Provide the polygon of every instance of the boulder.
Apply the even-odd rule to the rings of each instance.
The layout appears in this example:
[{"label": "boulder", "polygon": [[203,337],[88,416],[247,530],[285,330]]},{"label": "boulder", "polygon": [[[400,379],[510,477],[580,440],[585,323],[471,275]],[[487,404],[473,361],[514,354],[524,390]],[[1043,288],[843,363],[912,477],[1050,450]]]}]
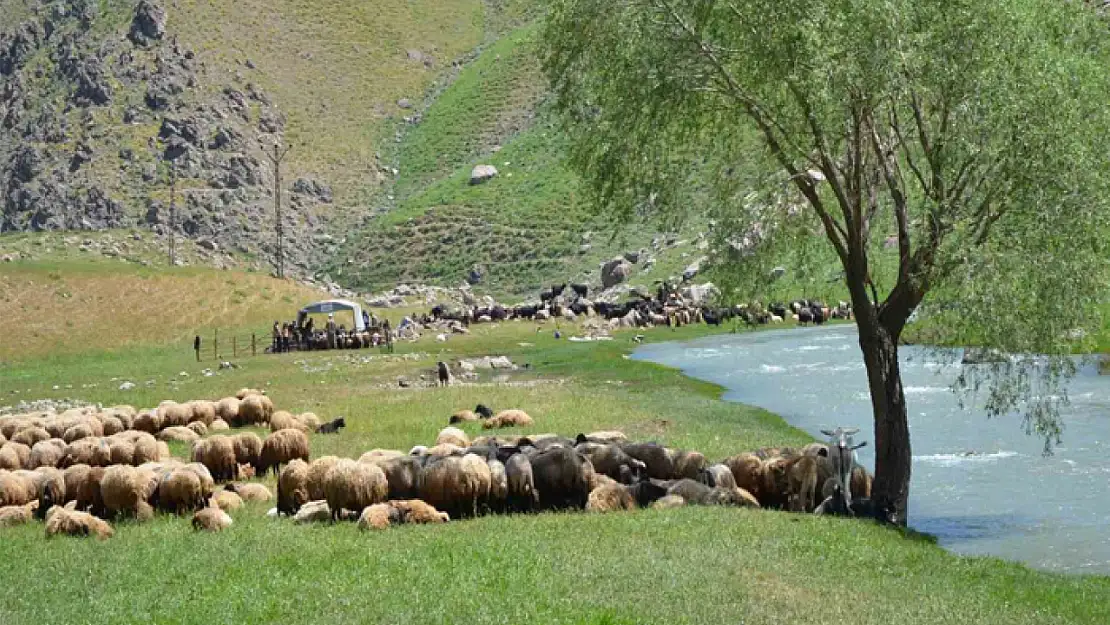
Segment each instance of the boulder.
[{"label": "boulder", "polygon": [[770,276],[771,280],[777,280],[785,275],[786,270],[783,266],[779,266],[771,269]]},{"label": "boulder", "polygon": [[639,262],[641,255],[641,251],[630,251],[624,253],[623,257],[630,263],[635,264]]},{"label": "boulder", "polygon": [[603,289],[607,289],[627,281],[631,274],[632,265],[624,257],[618,257],[607,262],[602,266],[601,273],[601,280]]},{"label": "boulder", "polygon": [[683,298],[690,304],[697,306],[707,303],[710,299],[719,294],[719,290],[711,281],[700,285],[691,285],[683,290]]},{"label": "boulder", "polygon": [[498,175],[498,171],[493,165],[478,165],[473,168],[469,181],[470,185],[475,185],[485,183]]},{"label": "boulder", "polygon": [[134,44],[144,46],[153,41],[162,39],[165,33],[167,14],[164,8],[151,0],[141,0],[136,7],[128,37]]},{"label": "boulder", "polygon": [[701,265],[705,258],[700,258],[687,266],[683,273],[682,277],[683,281],[689,281],[696,277],[700,271]]}]

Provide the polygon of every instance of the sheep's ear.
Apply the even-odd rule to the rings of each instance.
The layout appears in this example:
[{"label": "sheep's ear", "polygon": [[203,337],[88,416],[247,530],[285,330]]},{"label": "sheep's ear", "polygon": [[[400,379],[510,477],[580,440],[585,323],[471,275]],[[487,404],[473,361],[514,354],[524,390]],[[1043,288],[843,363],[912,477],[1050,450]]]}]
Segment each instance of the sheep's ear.
[{"label": "sheep's ear", "polygon": [[823,434],[830,437],[835,435],[835,432],[833,431],[823,429],[819,431]]},{"label": "sheep's ear", "polygon": [[859,449],[868,445],[867,441],[862,441],[864,442],[859,443],[852,447],[853,450]]},{"label": "sheep's ear", "polygon": [[824,448],[819,449],[817,455],[820,457],[828,457],[829,453],[829,451],[827,447],[822,447]]},{"label": "sheep's ear", "polygon": [[856,434],[861,430],[858,428],[848,428],[843,430],[844,435],[852,435]]},{"label": "sheep's ear", "polygon": [[588,440],[585,434],[581,433],[579,433],[576,438],[575,441],[576,445],[588,442]]}]

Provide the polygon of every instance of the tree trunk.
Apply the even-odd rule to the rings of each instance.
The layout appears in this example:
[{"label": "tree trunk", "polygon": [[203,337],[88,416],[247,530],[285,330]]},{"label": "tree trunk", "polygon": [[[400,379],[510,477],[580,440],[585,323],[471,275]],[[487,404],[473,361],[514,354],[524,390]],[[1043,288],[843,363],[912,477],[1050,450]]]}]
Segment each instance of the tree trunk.
[{"label": "tree trunk", "polygon": [[893,513],[894,520],[901,525],[906,525],[912,456],[906,406],[898,359],[897,336],[872,316],[858,324],[859,340],[867,371],[874,418],[875,476],[871,496],[877,510],[887,510]]}]

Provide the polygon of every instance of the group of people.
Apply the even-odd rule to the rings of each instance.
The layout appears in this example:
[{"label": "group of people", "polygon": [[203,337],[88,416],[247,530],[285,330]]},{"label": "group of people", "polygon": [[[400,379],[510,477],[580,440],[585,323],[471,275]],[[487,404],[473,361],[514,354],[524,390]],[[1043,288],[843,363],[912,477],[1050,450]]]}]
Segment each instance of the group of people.
[{"label": "group of people", "polygon": [[302,325],[292,322],[282,323],[275,321],[272,328],[272,352],[277,353],[295,350],[330,349],[373,347],[382,347],[392,354],[393,348],[393,332],[388,318],[380,321],[376,317],[363,311],[363,323],[365,330],[360,331],[356,327],[348,330],[344,324],[337,324],[334,314],[329,314],[327,321],[322,328],[316,328],[314,318],[308,317]]}]

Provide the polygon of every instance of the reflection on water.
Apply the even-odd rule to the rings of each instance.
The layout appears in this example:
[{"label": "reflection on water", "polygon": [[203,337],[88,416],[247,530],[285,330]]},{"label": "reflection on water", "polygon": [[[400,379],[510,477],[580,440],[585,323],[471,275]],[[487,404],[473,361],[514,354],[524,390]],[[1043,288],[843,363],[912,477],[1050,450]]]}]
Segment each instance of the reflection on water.
[{"label": "reflection on water", "polygon": [[[1053,456],[1042,456],[1042,440],[1024,435],[1018,417],[988,419],[981,409],[961,410],[949,388],[962,365],[920,348],[902,347],[900,353],[912,435],[914,462],[910,507],[911,526],[937,536],[941,544],[959,553],[996,555],[1052,570],[1110,573],[1110,378],[1099,377],[1093,367],[1084,367],[1069,386],[1070,405],[1064,407],[1064,443]],[[870,439],[871,406],[854,326],[796,329],[710,337],[686,343],[648,345],[638,350],[634,357],[676,367],[693,376],[725,386],[725,398],[762,407],[784,416],[790,423],[820,438],[820,429],[853,425],[864,430],[859,439]],[[860,449],[860,461],[873,468],[872,446]]]}]

